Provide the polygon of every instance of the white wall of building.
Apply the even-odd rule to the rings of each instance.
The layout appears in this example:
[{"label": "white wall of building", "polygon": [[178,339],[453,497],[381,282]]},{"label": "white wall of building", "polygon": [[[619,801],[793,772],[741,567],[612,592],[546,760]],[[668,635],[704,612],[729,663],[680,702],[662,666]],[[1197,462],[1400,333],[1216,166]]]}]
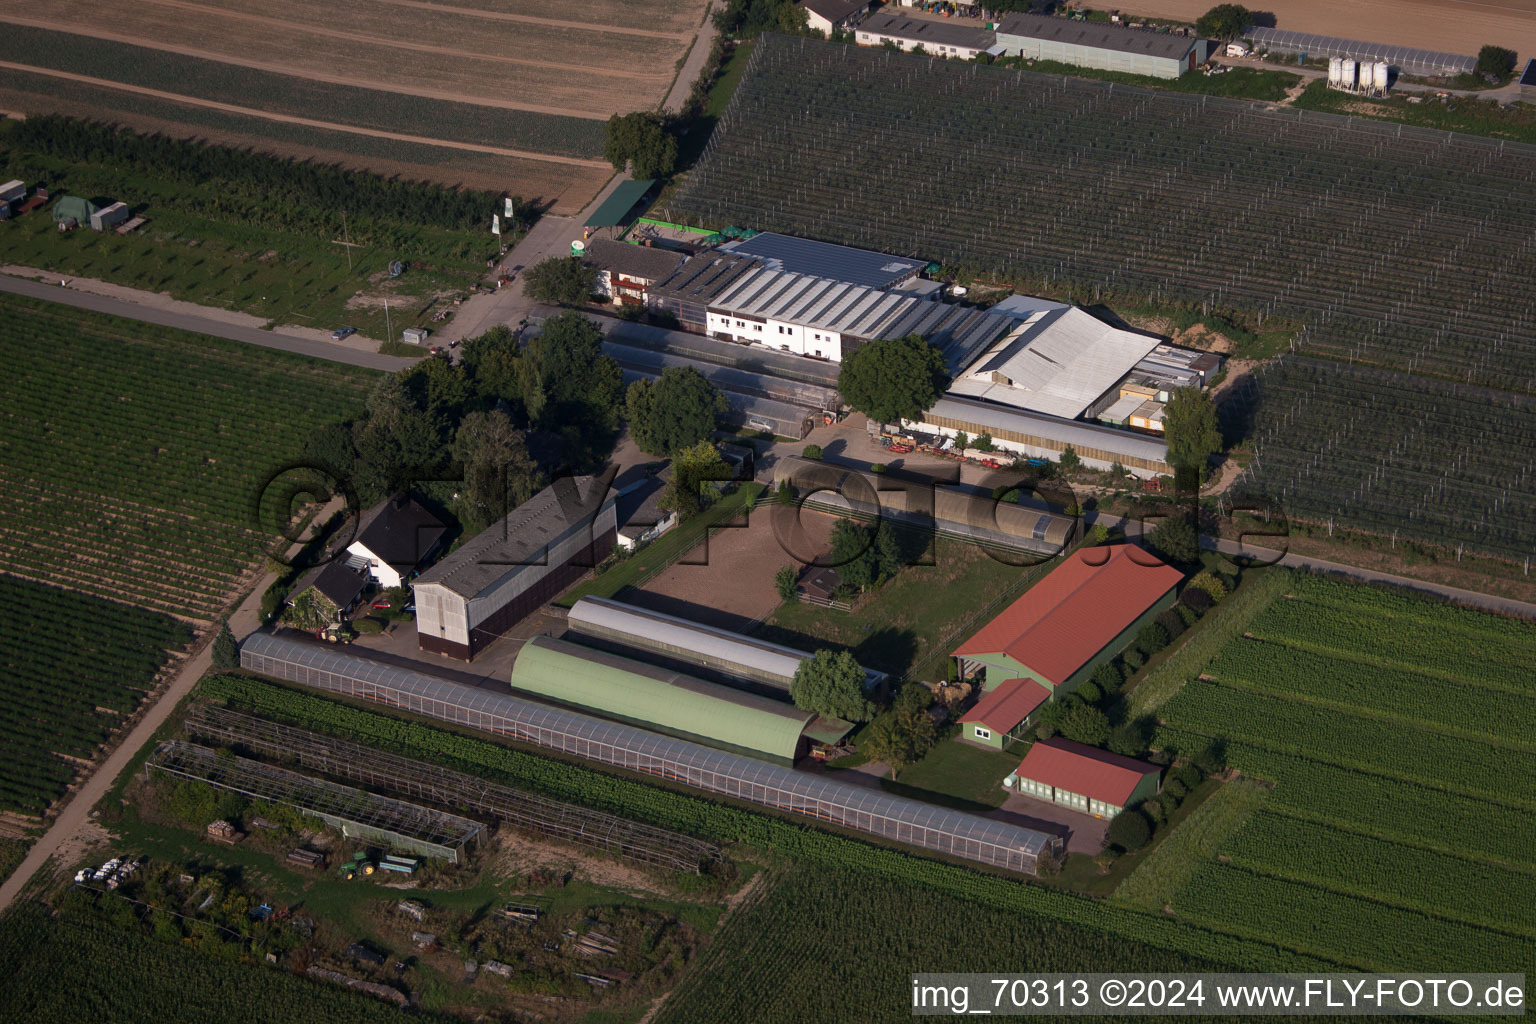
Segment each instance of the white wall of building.
[{"label": "white wall of building", "polygon": [[[1014,442],[1009,440],[993,437],[994,446],[999,449],[1027,457],[1046,458],[1056,462],[1060,457],[1063,451]],[[900,425],[905,429],[923,433],[954,437],[960,431],[930,423],[903,420]],[[1113,462],[1091,457],[1079,451],[1079,456],[1083,465],[1098,470],[1109,470]],[[1154,479],[1161,474],[1155,471],[1127,464],[1122,467],[1134,476],[1145,479]],[[967,432],[972,440],[984,431],[979,428]],[[983,453],[973,451],[973,457],[980,457]]]},{"label": "white wall of building", "polygon": [[980,52],[985,52],[985,48],[962,46],[942,45],[931,42],[922,42],[858,29],[855,33],[855,40],[859,45],[874,46],[884,46],[888,41],[901,50],[909,52],[921,46],[924,53],[931,56],[954,57],[970,60],[975,58]]},{"label": "white wall of building", "polygon": [[417,584],[412,589],[417,608],[416,619],[418,634],[435,637],[465,647],[469,646],[469,629],[464,598],[440,584]]},{"label": "white wall of building", "polygon": [[354,541],[347,549],[347,553],[367,559],[369,563],[368,573],[381,588],[386,589],[396,588],[402,585],[401,575],[391,566],[369,550],[361,541]]},{"label": "white wall of building", "polygon": [[776,320],[758,321],[732,317],[726,314],[709,311],[707,315],[706,332],[711,336],[725,335],[738,342],[763,346],[779,351],[787,351],[794,354],[824,358],[839,363],[842,355],[842,339],[838,333]]}]

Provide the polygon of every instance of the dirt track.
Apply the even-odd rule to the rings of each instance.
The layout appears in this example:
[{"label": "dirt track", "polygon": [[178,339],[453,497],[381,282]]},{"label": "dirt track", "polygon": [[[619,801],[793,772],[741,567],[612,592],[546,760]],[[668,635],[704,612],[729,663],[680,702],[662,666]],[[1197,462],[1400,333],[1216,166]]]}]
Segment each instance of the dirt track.
[{"label": "dirt track", "polygon": [[[1518,50],[1521,61],[1536,54],[1536,0],[1502,0],[1496,3],[1483,0],[1275,0],[1268,4],[1249,6],[1253,11],[1273,13],[1277,28],[1475,56],[1484,44],[1494,44]],[[1120,6],[1124,12],[1194,21],[1212,6],[1211,0],[1129,0]]]},{"label": "dirt track", "polygon": [[674,33],[609,25],[563,20],[504,12],[478,10],[454,5],[426,2],[422,0],[377,0],[382,3],[423,10],[448,13],[491,20],[536,24],[579,31],[630,35],[639,37],[682,41],[686,42],[692,38],[692,33]]},{"label": "dirt track", "polygon": [[0,61],[1,68],[75,81],[99,87],[154,97],[174,102],[285,123],[399,141],[418,142],[448,148],[585,167],[604,168],[610,166],[603,161],[556,156],[528,151],[486,146],[363,128],[332,122],[296,117],[195,98],[173,93],[4,61]]}]

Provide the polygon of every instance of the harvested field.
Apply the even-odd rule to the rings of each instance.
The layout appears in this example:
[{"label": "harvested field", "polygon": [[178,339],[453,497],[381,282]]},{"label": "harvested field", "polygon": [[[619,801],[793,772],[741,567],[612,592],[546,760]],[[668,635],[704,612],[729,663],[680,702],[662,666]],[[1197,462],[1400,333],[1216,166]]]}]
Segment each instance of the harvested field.
[{"label": "harvested field", "polygon": [[[233,133],[273,152],[306,154],[384,173],[511,192],[563,213],[581,209],[611,176],[600,163],[603,123],[611,114],[656,107],[664,100],[704,18],[706,0],[582,0],[556,8],[523,0],[495,0],[482,6],[414,0],[386,0],[364,7],[339,1],[266,0],[257,11],[235,0],[152,0],[113,12],[110,24],[101,21],[99,4],[64,0],[40,18],[38,9],[15,0],[0,0],[0,61],[10,62],[0,74],[4,108],[21,113],[77,112],[84,102],[92,115],[182,136]],[[44,71],[65,72],[94,80],[67,82]],[[542,155],[565,159],[551,166],[539,166]],[[138,88],[113,96],[113,84]]]},{"label": "harvested field", "polygon": [[[1262,8],[1274,14],[1277,28],[1475,56],[1483,45],[1490,43],[1518,50],[1522,60],[1536,54],[1536,0],[1499,0],[1498,4],[1476,0],[1279,0]],[[1130,13],[1193,22],[1213,6],[1208,0],[1133,0],[1120,10]]]}]

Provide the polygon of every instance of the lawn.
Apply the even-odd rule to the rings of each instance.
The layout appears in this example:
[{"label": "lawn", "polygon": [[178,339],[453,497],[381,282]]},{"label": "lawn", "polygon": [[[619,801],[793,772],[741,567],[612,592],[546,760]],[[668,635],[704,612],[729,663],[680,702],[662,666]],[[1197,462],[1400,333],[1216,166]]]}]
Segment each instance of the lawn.
[{"label": "lawn", "polygon": [[1047,571],[1055,562],[1023,567],[1006,564],[978,546],[940,537],[932,548],[932,565],[908,565],[872,593],[860,598],[849,612],[798,603],[782,605],[766,622],[757,635],[768,640],[801,647],[838,647],[851,650],[862,664],[912,681],[942,680],[945,660],[954,644],[975,630]]},{"label": "lawn", "polygon": [[672,564],[704,540],[707,530],[720,526],[738,515],[749,500],[755,500],[764,487],[756,482],[746,484],[702,513],[642,548],[638,553],[615,562],[608,568],[571,588],[554,603],[558,606],[568,608],[585,596],[612,598],[626,587],[640,585]]},{"label": "lawn", "polygon": [[1243,67],[1236,67],[1224,74],[1208,76],[1200,72],[1190,72],[1173,79],[1088,68],[1072,64],[1039,60],[1027,62],[1021,57],[998,62],[998,66],[1015,67],[1033,72],[1088,78],[1166,91],[1275,102],[1284,98],[1287,90],[1301,82],[1300,76],[1286,71]]},{"label": "lawn", "polygon": [[1200,863],[1214,858],[1231,837],[1266,800],[1269,790],[1256,780],[1240,778],[1219,788],[1202,803],[1189,799],[1173,814],[1178,828],[1161,830],[1157,841],[1114,890],[1114,898],[1120,902],[1158,914],[1185,887]]},{"label": "lawn", "polygon": [[969,744],[952,737],[942,739],[924,759],[902,770],[897,780],[883,779],[882,786],[890,792],[956,808],[977,811],[1000,806],[1008,795],[1001,785],[1002,779],[1017,768],[1028,744],[1015,744],[1011,753],[992,750]]}]

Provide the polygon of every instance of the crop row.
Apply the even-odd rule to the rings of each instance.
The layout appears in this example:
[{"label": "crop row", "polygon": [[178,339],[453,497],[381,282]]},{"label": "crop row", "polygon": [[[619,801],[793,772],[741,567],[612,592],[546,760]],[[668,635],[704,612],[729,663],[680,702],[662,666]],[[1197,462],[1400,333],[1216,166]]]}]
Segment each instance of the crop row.
[{"label": "crop row", "polygon": [[1252,746],[1308,757],[1337,765],[1528,808],[1536,807],[1536,795],[1511,784],[1513,779],[1536,778],[1536,751],[1492,746],[1484,742],[1441,734],[1395,721],[1363,716],[1325,707],[1198,681],[1190,683],[1164,710],[1164,717],[1179,726],[1210,735],[1225,736]]},{"label": "crop row", "polygon": [[1323,575],[1309,574],[1298,578],[1291,590],[1309,603],[1343,609],[1358,615],[1373,615],[1399,623],[1411,623],[1416,630],[1424,626],[1433,632],[1415,633],[1415,649],[1423,649],[1424,641],[1436,641],[1443,635],[1454,633],[1480,649],[1495,643],[1503,653],[1526,649],[1536,637],[1536,629],[1528,620],[1504,617],[1431,600],[1390,587],[1368,587]]},{"label": "crop row", "polygon": [[675,216],[715,224],[735,223],[926,257],[1020,280],[1040,280],[1124,297],[1209,302],[1299,317],[1309,325],[1301,342],[1333,356],[1528,392],[1536,391],[1536,301],[1524,284],[1536,270],[1536,250],[1519,226],[1536,216],[1536,175],[1529,148],[1344,118],[841,47],[765,38],[700,162],[673,203]]},{"label": "crop row", "polygon": [[1352,713],[1391,717],[1429,729],[1474,738],[1485,738],[1520,746],[1536,745],[1536,701],[1534,697],[1421,675],[1400,668],[1389,672],[1370,664],[1254,639],[1243,639],[1229,645],[1205,670],[1226,688],[1251,689],[1281,698],[1297,697]]},{"label": "crop row", "polygon": [[1219,851],[1236,865],[1262,873],[1405,908],[1416,909],[1473,925],[1487,925],[1536,937],[1536,874],[1472,861],[1465,858],[1401,844],[1279,814],[1259,812]]},{"label": "crop row", "polygon": [[[1258,874],[1233,865],[1214,863],[1202,865],[1185,891],[1173,901],[1175,912],[1197,922],[1222,927],[1253,938],[1263,937],[1289,948],[1365,970],[1498,972],[1529,971],[1534,967],[1529,940],[1410,909],[1392,906],[1306,884]],[[1457,879],[1449,877],[1440,884],[1453,886]]]},{"label": "crop row", "polygon": [[1157,916],[1147,915],[977,871],[973,866],[959,866],[842,836],[825,830],[577,764],[538,755],[447,730],[383,714],[247,677],[215,676],[200,683],[200,694],[228,701],[261,714],[521,786],[555,797],[718,841],[737,842],[815,865],[820,871],[848,870],[862,877],[866,886],[912,886],[946,897],[961,898],[1010,913],[1038,916],[1212,961],[1260,969],[1321,967],[1324,962],[1288,953],[1281,955],[1265,943],[1239,941]]},{"label": "crop row", "polygon": [[7,755],[0,763],[0,806],[38,814],[63,792],[76,774],[75,767],[59,759],[59,753],[87,759],[120,721],[120,716],[96,710],[100,706],[131,713],[168,659],[168,652],[182,647],[191,639],[191,630],[164,615],[0,574],[0,664],[6,668],[4,703],[0,708],[0,738]]}]

